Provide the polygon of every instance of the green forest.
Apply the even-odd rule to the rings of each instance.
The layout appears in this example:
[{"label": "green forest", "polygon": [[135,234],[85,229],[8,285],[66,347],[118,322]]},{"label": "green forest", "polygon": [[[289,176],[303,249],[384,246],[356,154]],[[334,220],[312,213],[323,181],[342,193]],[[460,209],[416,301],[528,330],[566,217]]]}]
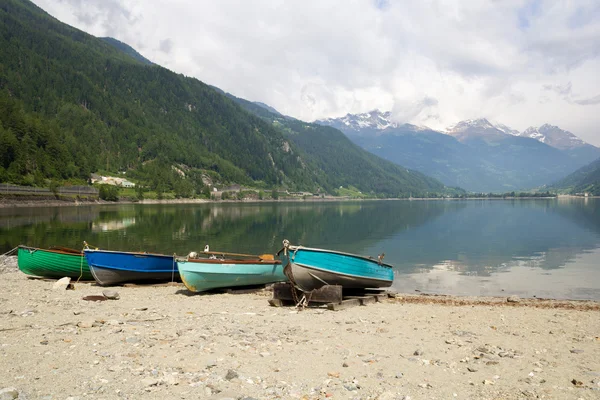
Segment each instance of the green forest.
[{"label": "green forest", "polygon": [[437,181],[378,158],[355,146],[339,131],[291,119],[282,124],[244,108],[235,100],[194,78],[190,78],[149,63],[127,45],[115,40],[99,39],[58,21],[27,0],[3,0],[0,7],[0,182],[38,186],[88,182],[91,173],[126,174],[127,178],[150,189],[160,191],[177,191],[187,197],[205,192],[203,176],[224,185],[235,183],[257,188],[277,188],[334,194],[339,186],[352,185],[364,192],[383,197],[390,197],[452,192]]},{"label": "green forest", "polygon": [[596,196],[600,196],[600,159],[599,159],[583,167],[561,180],[555,183],[548,188],[552,190],[563,193],[576,194],[581,195],[586,194]]}]

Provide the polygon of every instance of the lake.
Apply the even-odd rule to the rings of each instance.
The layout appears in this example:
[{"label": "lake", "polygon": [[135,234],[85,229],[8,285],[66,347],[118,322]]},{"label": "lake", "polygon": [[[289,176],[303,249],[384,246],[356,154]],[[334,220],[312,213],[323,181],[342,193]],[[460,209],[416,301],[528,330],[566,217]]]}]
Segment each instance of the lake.
[{"label": "lake", "polygon": [[37,247],[62,246],[82,248],[83,241],[103,249],[153,252],[184,255],[192,251],[200,251],[209,243],[211,250],[257,254],[278,252],[285,238],[295,245],[319,247],[372,256],[385,253],[385,262],[395,266],[396,277],[393,287],[399,291],[444,294],[506,296],[514,294],[524,297],[600,300],[600,199],[561,198],[557,199],[519,200],[403,201],[239,203],[136,205],[99,205],[64,207],[0,208],[0,254],[22,244]]}]

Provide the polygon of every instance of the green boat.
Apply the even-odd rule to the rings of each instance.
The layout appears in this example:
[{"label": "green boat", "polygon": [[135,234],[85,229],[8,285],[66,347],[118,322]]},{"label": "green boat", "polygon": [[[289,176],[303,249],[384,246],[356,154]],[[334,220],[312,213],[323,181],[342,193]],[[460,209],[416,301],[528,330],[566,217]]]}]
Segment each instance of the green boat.
[{"label": "green boat", "polygon": [[18,249],[18,266],[21,271],[28,275],[52,278],[70,277],[76,279],[87,281],[94,280],[87,263],[83,251],[62,247],[53,247],[46,249],[34,248],[21,245]]}]

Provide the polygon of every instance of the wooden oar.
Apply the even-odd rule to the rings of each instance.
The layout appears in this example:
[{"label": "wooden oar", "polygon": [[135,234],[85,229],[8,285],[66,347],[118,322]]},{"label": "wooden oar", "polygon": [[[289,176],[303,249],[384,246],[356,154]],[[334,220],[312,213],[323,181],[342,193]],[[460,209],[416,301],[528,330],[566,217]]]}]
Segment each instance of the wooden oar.
[{"label": "wooden oar", "polygon": [[204,251],[197,254],[221,255],[223,256],[246,257],[252,257],[267,261],[273,261],[275,257],[271,254],[253,255],[246,254],[230,253],[226,252],[208,251]]}]

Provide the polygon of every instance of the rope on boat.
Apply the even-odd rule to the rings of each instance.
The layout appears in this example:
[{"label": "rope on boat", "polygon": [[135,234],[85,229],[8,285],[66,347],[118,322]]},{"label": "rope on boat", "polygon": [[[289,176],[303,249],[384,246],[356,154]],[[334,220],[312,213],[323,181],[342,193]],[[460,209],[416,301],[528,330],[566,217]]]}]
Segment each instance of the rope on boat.
[{"label": "rope on boat", "polygon": [[1,255],[3,256],[7,256],[12,255],[17,249],[18,251],[19,246],[16,247],[7,252]]},{"label": "rope on boat", "polygon": [[80,275],[77,280],[76,283],[78,283],[82,277],[83,275],[83,264],[84,254],[81,255],[80,264]]},{"label": "rope on boat", "polygon": [[[296,308],[302,310],[309,305],[311,299],[314,291],[307,292],[298,287],[294,279],[290,264],[295,258],[296,252],[303,246],[292,246],[286,238],[283,242],[283,251],[288,260],[288,264],[284,268],[284,273],[289,280],[291,284],[291,290],[294,303]],[[287,255],[290,250],[294,252],[292,257]],[[302,297],[298,298],[297,290],[302,293]]]}]

